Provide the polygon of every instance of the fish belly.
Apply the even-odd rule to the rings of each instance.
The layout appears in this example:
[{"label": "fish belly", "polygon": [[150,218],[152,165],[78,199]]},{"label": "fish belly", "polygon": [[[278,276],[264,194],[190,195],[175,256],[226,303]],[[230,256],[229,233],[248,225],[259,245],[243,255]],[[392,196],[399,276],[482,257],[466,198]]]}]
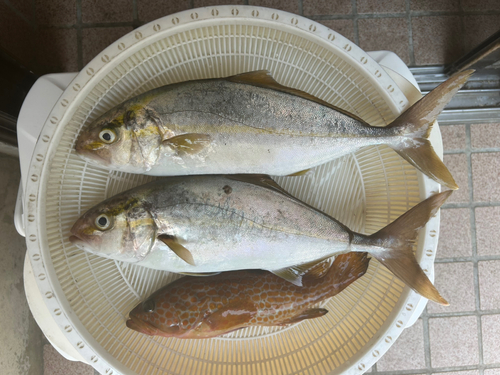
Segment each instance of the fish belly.
[{"label": "fish belly", "polygon": [[178,257],[166,246],[159,243],[144,260],[136,264],[145,266],[150,268],[166,270],[177,273],[208,273],[247,269],[254,269],[275,270],[300,264],[320,259],[326,256],[348,252],[348,244],[342,242],[328,241],[311,238],[297,238],[297,236],[275,235],[272,240],[257,236],[251,236],[241,241],[234,241],[221,239],[215,243],[187,242],[183,244],[193,254],[194,266],[187,263]]},{"label": "fish belly", "polygon": [[142,262],[146,265],[175,272],[217,272],[242,269],[262,269],[273,270],[311,261],[339,253],[348,251],[352,234],[348,229],[334,219],[279,190],[264,187],[225,176],[195,176],[184,179],[175,177],[182,182],[167,191],[159,189],[155,200],[150,198],[149,206],[154,207],[159,232],[175,237],[192,255],[195,262],[194,266],[185,262],[159,240],[155,242],[153,250]]}]

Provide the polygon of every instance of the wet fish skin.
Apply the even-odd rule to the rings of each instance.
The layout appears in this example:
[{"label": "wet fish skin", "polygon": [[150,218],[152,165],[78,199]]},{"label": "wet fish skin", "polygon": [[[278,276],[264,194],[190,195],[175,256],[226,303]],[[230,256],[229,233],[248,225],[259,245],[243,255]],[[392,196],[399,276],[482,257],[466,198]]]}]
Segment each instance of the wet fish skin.
[{"label": "wet fish skin", "polygon": [[[277,185],[269,176],[259,175],[222,176],[208,175],[204,176],[179,176],[160,179],[122,193],[95,206],[86,212],[72,227],[70,241],[79,248],[108,258],[138,263],[144,266],[179,273],[210,273],[246,269],[261,269],[268,270],[301,286],[301,273],[309,268],[309,263],[320,262],[329,257],[349,252],[367,252],[381,262],[409,286],[425,297],[442,304],[448,304],[439,294],[415,260],[412,248],[420,230],[451,194],[451,190],[430,197],[381,230],[369,236],[354,232],[333,218],[291,196]],[[106,228],[99,228],[103,215]]]},{"label": "wet fish skin", "polygon": [[268,72],[254,72],[227,78],[191,81],[164,86],[133,98],[110,110],[80,131],[75,147],[77,153],[87,161],[117,170],[154,175],[168,175],[262,173],[283,176],[314,167],[367,146],[385,144],[391,147],[409,162],[431,178],[453,189],[458,188],[450,173],[435,153],[427,139],[434,120],[442,109],[468,78],[473,71],[466,71],[450,78],[386,127],[373,127],[355,116],[303,92],[285,87],[274,81]]},{"label": "wet fish skin", "polygon": [[266,271],[250,271],[246,270],[229,272],[204,278],[187,276],[167,285],[139,304],[130,312],[127,327],[148,335],[183,338],[187,339],[216,337],[235,330],[252,326],[269,326],[284,325],[298,322],[304,319],[317,318],[326,314],[328,310],[315,307],[316,304],[339,293],[364,274],[368,268],[369,260],[366,253],[351,253],[338,256],[326,275],[320,279],[305,279],[304,286],[298,287]]},{"label": "wet fish skin", "polygon": [[[318,259],[333,251],[347,251],[351,234],[348,228],[319,211],[312,209],[304,203],[284,193],[278,185],[267,188],[259,185],[259,178],[240,176],[243,180],[235,176],[204,175],[200,176],[178,176],[159,179],[119,194],[100,203],[87,211],[76,221],[71,230],[73,243],[88,251],[114,259],[139,263],[149,267],[175,272],[218,272],[239,269],[277,269]],[[162,235],[176,238],[192,253],[196,266],[188,264],[157,239]],[[111,224],[105,231],[96,227],[96,218],[105,213]],[[297,247],[296,240],[302,241],[315,248],[305,253],[294,251]],[[268,176],[262,176],[267,181],[274,183]]]}]

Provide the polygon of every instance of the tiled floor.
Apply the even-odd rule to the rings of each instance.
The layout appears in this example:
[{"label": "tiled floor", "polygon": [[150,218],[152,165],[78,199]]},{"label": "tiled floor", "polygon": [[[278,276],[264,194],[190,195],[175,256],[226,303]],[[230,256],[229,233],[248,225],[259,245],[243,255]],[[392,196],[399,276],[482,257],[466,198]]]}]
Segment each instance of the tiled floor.
[{"label": "tiled floor", "polygon": [[0,315],[2,319],[2,324],[0,330],[0,374],[10,374],[43,375],[43,354],[41,349],[46,341],[31,313],[24,293],[23,276],[23,268],[26,249],[24,238],[18,235],[14,227],[14,210],[20,178],[20,170],[17,158],[0,154],[0,209],[0,232],[2,236],[0,243]]},{"label": "tiled floor", "polygon": [[[411,66],[451,63],[500,28],[500,0],[262,0],[106,0],[0,0],[0,46],[39,74],[79,70],[111,42],[146,22],[179,11],[201,6],[221,4],[248,4],[278,8],[306,16],[326,25],[352,40],[365,50],[392,50]],[[441,127],[445,150],[445,162],[460,186],[443,209],[440,241],[436,263],[436,286],[452,304],[447,309],[431,303],[416,324],[405,331],[389,351],[370,371],[382,374],[421,374],[500,375],[500,251],[498,246],[500,239],[500,124],[450,125]],[[44,348],[44,375],[77,374],[93,375],[94,371],[90,366],[66,361],[48,344]]]},{"label": "tiled floor", "polygon": [[[500,180],[500,124],[441,125],[447,165],[457,167],[454,176],[461,176],[457,180],[464,194],[453,194],[441,212],[441,228],[435,270],[437,287],[450,303],[448,308],[429,303],[419,322],[419,326],[406,330],[398,341],[378,363],[373,370],[379,373],[418,374],[441,373],[466,375],[471,374],[500,374],[500,254],[499,246],[500,198],[498,187]],[[415,366],[407,366],[413,359],[425,355],[425,362],[420,362]]]},{"label": "tiled floor", "polygon": [[175,12],[202,6],[224,4],[248,4],[276,8],[303,15],[331,27],[366,50],[390,50],[398,54],[406,64],[413,66],[451,63],[499,29],[500,21],[500,1],[493,0],[269,0],[48,0],[0,0],[0,45],[29,67],[39,73],[80,70],[100,51],[116,39],[142,24]]}]

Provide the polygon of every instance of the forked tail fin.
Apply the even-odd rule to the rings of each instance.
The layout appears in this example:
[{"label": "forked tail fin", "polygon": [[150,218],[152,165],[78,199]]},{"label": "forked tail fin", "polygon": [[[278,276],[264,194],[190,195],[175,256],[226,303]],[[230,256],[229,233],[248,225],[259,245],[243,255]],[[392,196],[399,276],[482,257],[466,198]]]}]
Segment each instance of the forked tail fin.
[{"label": "forked tail fin", "polygon": [[390,124],[386,128],[395,130],[397,134],[405,136],[403,141],[397,144],[390,145],[396,152],[416,168],[429,177],[443,185],[451,189],[458,189],[457,185],[449,171],[437,155],[428,139],[430,133],[434,122],[439,114],[457,92],[466,82],[474,71],[472,70],[467,70],[462,72],[457,73],[441,84],[413,105]]},{"label": "forked tail fin", "polygon": [[353,242],[354,246],[361,245],[359,251],[363,251],[364,246],[370,246],[369,253],[384,265],[395,275],[399,278],[412,289],[424,297],[443,305],[448,305],[448,302],[442,297],[423,271],[417,261],[412,251],[412,246],[416,241],[419,231],[438,210],[450,195],[453,191],[449,190],[441,193],[436,194],[421,202],[401,216],[393,222],[370,236],[364,236],[356,233]]}]

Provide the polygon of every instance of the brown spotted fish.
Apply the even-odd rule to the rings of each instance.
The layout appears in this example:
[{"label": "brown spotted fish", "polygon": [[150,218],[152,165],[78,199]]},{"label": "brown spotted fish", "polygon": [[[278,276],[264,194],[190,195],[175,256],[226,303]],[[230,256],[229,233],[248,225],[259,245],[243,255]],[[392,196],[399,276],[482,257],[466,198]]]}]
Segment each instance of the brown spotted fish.
[{"label": "brown spotted fish", "polygon": [[306,170],[368,146],[384,144],[390,147],[411,164],[432,179],[452,189],[458,188],[449,171],[436,154],[428,138],[435,119],[473,72],[469,69],[451,77],[385,127],[372,126],[356,116],[304,92],[281,85],[266,71],[251,72],[227,78],[190,81],[164,86],[137,96],[113,108],[82,129],[76,142],[76,152],[84,159],[94,164],[125,172],[167,176],[201,174],[265,174],[283,176]]},{"label": "brown spotted fish", "polygon": [[207,277],[195,277],[189,276],[179,279],[157,291],[146,300],[138,305],[130,312],[127,327],[147,335],[183,338],[207,338],[219,336],[232,331],[251,326],[280,326],[299,322],[303,320],[320,317],[328,313],[328,309],[316,307],[318,303],[339,293],[364,274],[368,268],[369,260],[366,253],[351,253],[338,256],[330,268],[314,267],[310,273],[327,271],[323,278],[308,278],[306,273],[303,287],[296,286],[266,271],[235,271]]}]

